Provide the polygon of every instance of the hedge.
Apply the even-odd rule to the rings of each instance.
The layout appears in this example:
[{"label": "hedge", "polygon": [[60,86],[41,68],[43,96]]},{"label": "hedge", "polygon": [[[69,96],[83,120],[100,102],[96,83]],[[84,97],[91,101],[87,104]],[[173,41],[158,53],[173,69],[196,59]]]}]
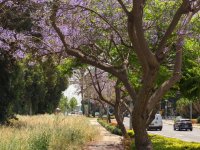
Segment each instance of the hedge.
[{"label": "hedge", "polygon": [[120,135],[121,137],[122,134],[121,129],[120,129],[116,126],[111,125],[113,124],[108,124],[105,120],[99,119],[96,120],[102,125],[102,126],[106,128],[106,130],[107,130],[113,134]]}]

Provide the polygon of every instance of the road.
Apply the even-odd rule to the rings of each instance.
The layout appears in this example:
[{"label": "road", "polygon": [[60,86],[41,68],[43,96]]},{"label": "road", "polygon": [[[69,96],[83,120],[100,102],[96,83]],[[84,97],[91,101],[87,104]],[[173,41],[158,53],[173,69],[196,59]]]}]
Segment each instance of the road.
[{"label": "road", "polygon": [[[193,142],[199,142],[200,144],[200,129],[198,128],[193,128],[193,131],[174,131],[173,129],[173,125],[169,124],[163,123],[163,127],[162,131],[148,131],[149,133],[161,135],[167,137],[180,139],[184,141]],[[125,126],[128,128],[129,126],[129,118],[125,118],[124,121]]]}]

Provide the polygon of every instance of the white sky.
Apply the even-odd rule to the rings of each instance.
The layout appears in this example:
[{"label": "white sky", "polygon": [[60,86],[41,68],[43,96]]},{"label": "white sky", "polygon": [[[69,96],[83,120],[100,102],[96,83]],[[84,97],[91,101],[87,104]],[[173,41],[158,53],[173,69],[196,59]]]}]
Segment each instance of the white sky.
[{"label": "white sky", "polygon": [[76,85],[69,85],[69,87],[64,91],[64,95],[68,97],[67,98],[70,100],[73,96],[74,97],[77,99],[78,103],[78,105],[81,105],[81,95],[79,94],[78,96],[77,91],[78,89],[74,86]]}]

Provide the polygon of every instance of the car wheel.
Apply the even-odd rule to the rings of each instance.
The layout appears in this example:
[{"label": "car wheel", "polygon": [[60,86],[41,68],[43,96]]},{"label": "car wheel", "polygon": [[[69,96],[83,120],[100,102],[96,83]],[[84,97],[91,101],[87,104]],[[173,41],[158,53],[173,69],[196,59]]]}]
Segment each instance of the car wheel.
[{"label": "car wheel", "polygon": [[190,131],[194,130],[192,129],[191,127]]},{"label": "car wheel", "polygon": [[178,131],[181,131],[181,129],[182,128],[178,127]]}]

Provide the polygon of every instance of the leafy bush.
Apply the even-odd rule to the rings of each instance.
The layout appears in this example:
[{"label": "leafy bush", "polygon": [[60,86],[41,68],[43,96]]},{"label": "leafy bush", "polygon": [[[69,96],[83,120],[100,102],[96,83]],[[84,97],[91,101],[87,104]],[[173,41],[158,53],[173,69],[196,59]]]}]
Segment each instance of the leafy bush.
[{"label": "leafy bush", "polygon": [[134,131],[132,130],[127,130],[127,134],[128,134],[130,138],[134,138]]},{"label": "leafy bush", "polygon": [[200,115],[197,119],[197,123],[200,123]]},{"label": "leafy bush", "polygon": [[109,131],[114,134],[119,135],[121,136],[122,134],[121,130],[116,126],[111,125],[113,124],[108,124],[105,120],[99,119],[97,119],[98,122]]}]

